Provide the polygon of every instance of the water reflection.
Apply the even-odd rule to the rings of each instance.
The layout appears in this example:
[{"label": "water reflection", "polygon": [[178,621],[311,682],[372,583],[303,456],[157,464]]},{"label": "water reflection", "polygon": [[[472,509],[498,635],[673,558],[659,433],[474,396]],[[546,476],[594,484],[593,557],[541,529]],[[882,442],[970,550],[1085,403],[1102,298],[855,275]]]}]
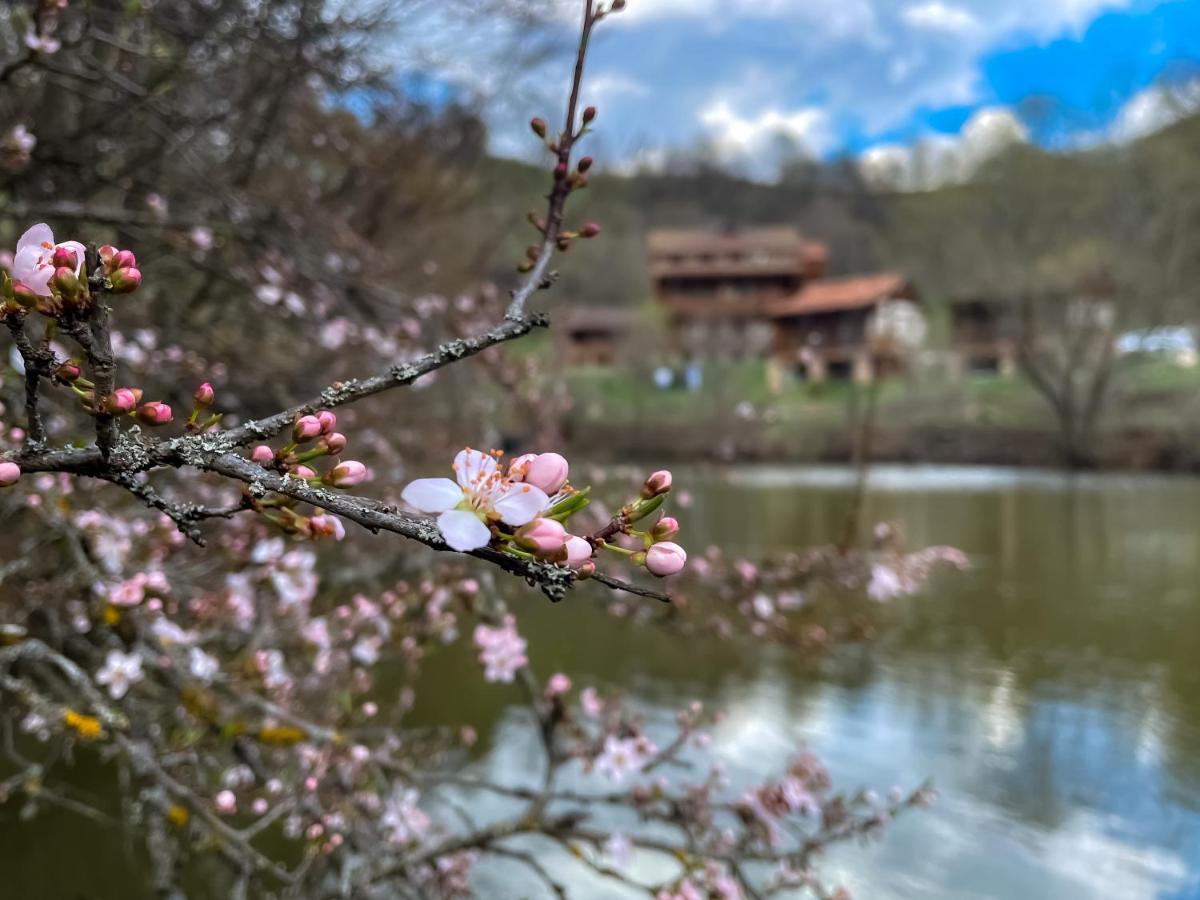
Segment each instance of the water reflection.
[{"label": "water reflection", "polygon": [[[548,604],[527,593],[513,598],[538,671],[567,670],[580,681],[625,691],[663,721],[693,696],[730,711],[713,740],[736,782],[748,782],[804,741],[827,760],[843,785],[910,786],[930,775],[942,792],[939,806],[896,823],[880,846],[839,849],[827,868],[864,899],[1191,900],[1200,896],[1200,523],[1200,479],[1061,475],[998,470],[884,467],[873,473],[869,516],[901,522],[912,546],[950,543],[971,553],[972,572],[938,578],[928,595],[887,608],[879,644],[841,653],[819,674],[787,652],[682,640],[615,620],[584,603]],[[758,468],[681,473],[696,501],[679,515],[691,547],[711,542],[752,554],[829,541],[840,531],[851,480],[845,470]],[[141,897],[134,863],[122,862],[120,834],[57,816],[28,825],[0,825],[0,853],[18,897]],[[477,723],[481,741],[477,766],[511,783],[522,775],[535,784],[540,755],[514,687],[483,684],[469,647],[453,647],[431,658],[413,715],[418,722]],[[519,869],[501,864],[485,870],[481,897],[541,897]],[[619,897],[613,885],[571,866],[568,875],[577,897]],[[78,845],[87,866],[47,870],[46,846]],[[501,799],[460,796],[483,821],[512,812]],[[646,879],[662,873],[640,858]]]},{"label": "water reflection", "polygon": [[[804,741],[828,760],[838,781],[887,787],[933,776],[944,798],[934,810],[898,823],[879,847],[838,850],[832,867],[857,896],[877,898],[1130,898],[1200,897],[1200,689],[1195,640],[1200,631],[1200,483],[1192,479],[1101,475],[1078,477],[988,469],[882,468],[872,475],[871,517],[901,522],[912,544],[954,543],[970,552],[976,567],[970,574],[941,578],[928,596],[890,609],[883,642],[866,652],[851,652],[817,677],[781,650],[735,654],[722,646],[679,646],[576,611],[569,620],[559,608],[534,607],[525,616],[539,669],[566,667],[627,690],[662,715],[694,695],[730,709],[713,742],[736,780],[748,780]],[[680,517],[693,545],[710,541],[750,553],[830,540],[842,521],[850,477],[844,470],[759,468],[705,473],[693,507]],[[483,767],[511,772],[537,756],[514,719],[505,719]],[[594,897],[618,896],[613,887],[596,885]]]}]

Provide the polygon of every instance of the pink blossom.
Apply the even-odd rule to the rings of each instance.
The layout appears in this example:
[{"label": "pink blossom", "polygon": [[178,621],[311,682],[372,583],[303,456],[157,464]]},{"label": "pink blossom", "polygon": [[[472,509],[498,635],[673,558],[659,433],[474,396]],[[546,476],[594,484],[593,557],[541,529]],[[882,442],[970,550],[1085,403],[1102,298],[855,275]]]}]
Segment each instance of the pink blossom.
[{"label": "pink blossom", "polygon": [[330,484],[337,487],[351,487],[362,483],[367,477],[367,469],[363,463],[353,460],[348,460],[339,464],[326,474],[325,481]]},{"label": "pink blossom", "polygon": [[658,749],[644,737],[617,738],[613,735],[608,735],[605,740],[602,752],[595,760],[595,768],[613,782],[622,782],[626,774],[639,771],[650,759]]},{"label": "pink blossom", "polygon": [[142,603],[145,597],[146,577],[140,574],[118,584],[110,589],[106,598],[109,604],[120,607],[133,607]]},{"label": "pink blossom", "polygon": [[454,550],[466,552],[486,546],[492,536],[486,520],[495,518],[515,527],[524,526],[539,516],[549,506],[549,498],[540,488],[527,484],[515,483],[502,475],[494,456],[467,448],[456,455],[453,467],[457,481],[441,478],[418,479],[407,485],[402,494],[404,501],[422,512],[438,515],[437,523],[447,544]]},{"label": "pink blossom", "polygon": [[567,563],[572,569],[577,569],[584,565],[592,558],[593,552],[592,545],[586,540],[580,537],[571,535],[566,541]]},{"label": "pink blossom", "polygon": [[20,478],[22,473],[20,468],[16,463],[4,461],[0,463],[0,487],[7,487],[16,484]]},{"label": "pink blossom", "polygon": [[474,643],[479,648],[479,660],[485,670],[485,681],[512,683],[516,672],[529,662],[525,654],[527,643],[519,634],[516,629],[515,619],[510,615],[505,617],[501,626],[496,628],[481,624],[476,626],[473,636]]},{"label": "pink blossom", "polygon": [[521,528],[516,535],[518,545],[542,558],[551,559],[558,557],[563,553],[569,536],[561,523],[555,520],[546,518],[538,518]]},{"label": "pink blossom", "polygon": [[651,535],[654,541],[658,542],[673,540],[679,533],[680,529],[678,521],[674,518],[669,516],[664,516],[656,523],[651,530]]},{"label": "pink blossom", "polygon": [[867,594],[869,598],[877,602],[885,602],[904,595],[906,591],[902,580],[895,570],[882,564],[874,564],[871,569],[871,577],[867,587]]},{"label": "pink blossom", "polygon": [[322,426],[320,421],[316,416],[310,415],[300,417],[294,424],[292,434],[293,440],[297,443],[302,443],[313,439],[319,436],[322,432]]},{"label": "pink blossom", "polygon": [[131,412],[136,406],[141,396],[141,391],[129,388],[118,388],[110,397],[106,405],[108,412],[115,414],[123,414]]},{"label": "pink blossom", "polygon": [[552,675],[548,680],[545,692],[548,697],[553,697],[560,696],[570,691],[572,686],[571,679],[563,673],[559,672]]},{"label": "pink blossom", "polygon": [[335,430],[337,423],[337,417],[332,411],[322,410],[315,415],[321,427],[321,434],[327,435],[331,433]]},{"label": "pink blossom", "polygon": [[345,435],[337,432],[333,432],[322,437],[319,444],[328,454],[333,455],[339,454],[345,449],[347,442]]},{"label": "pink blossom", "polygon": [[263,466],[269,466],[274,462],[275,454],[271,447],[264,445],[257,445],[252,452],[251,459],[256,463]]},{"label": "pink blossom", "polygon": [[130,686],[142,680],[143,676],[141,657],[136,654],[127,654],[117,650],[109,650],[104,665],[96,674],[95,679],[97,683],[106,686],[112,699],[121,699],[127,692]]},{"label": "pink blossom", "polygon": [[117,294],[131,293],[139,287],[142,280],[142,276],[138,268],[130,266],[119,268],[109,276],[108,282],[110,291]]},{"label": "pink blossom", "polygon": [[548,495],[554,495],[564,486],[568,478],[569,468],[567,460],[560,454],[551,452],[539,454],[525,464],[523,481],[541,489]]},{"label": "pink blossom", "polygon": [[32,50],[47,55],[51,55],[57,52],[61,47],[61,41],[56,37],[48,33],[39,35],[35,30],[31,29],[26,32],[24,37],[24,41],[27,47]]},{"label": "pink blossom", "polygon": [[196,406],[202,408],[206,408],[212,405],[215,400],[215,391],[210,383],[204,382],[195,391],[193,399]]},{"label": "pink blossom", "polygon": [[664,494],[670,491],[673,479],[672,474],[669,470],[660,470],[651,474],[645,481],[641,492],[643,497],[650,498]]},{"label": "pink blossom", "polygon": [[394,793],[385,804],[383,813],[380,818],[380,826],[393,844],[404,845],[414,843],[422,837],[431,825],[430,819],[417,805],[419,796],[416,790],[397,787]]},{"label": "pink blossom", "polygon": [[137,418],[146,425],[159,426],[170,423],[174,417],[170,405],[157,401],[149,401],[137,409]]},{"label": "pink blossom", "polygon": [[580,705],[585,714],[591,717],[595,718],[600,716],[603,710],[604,704],[595,688],[589,686],[583,689],[580,696]]},{"label": "pink blossom", "polygon": [[19,239],[13,261],[12,276],[15,281],[19,281],[40,297],[52,297],[49,283],[56,270],[53,260],[55,252],[61,248],[75,254],[74,276],[78,277],[81,271],[86,250],[82,243],[75,241],[56,243],[51,229],[43,223],[32,226]]},{"label": "pink blossom", "polygon": [[215,804],[219,812],[224,815],[231,815],[237,812],[237,803],[235,794],[231,791],[227,789],[219,792],[215,798]]},{"label": "pink blossom", "polygon": [[339,518],[327,513],[319,513],[312,516],[309,521],[314,536],[333,537],[339,542],[345,538],[345,527]]},{"label": "pink blossom", "polygon": [[664,577],[675,574],[683,569],[687,560],[687,555],[683,548],[672,542],[663,542],[652,545],[646,552],[646,568],[650,573],[659,577]]}]

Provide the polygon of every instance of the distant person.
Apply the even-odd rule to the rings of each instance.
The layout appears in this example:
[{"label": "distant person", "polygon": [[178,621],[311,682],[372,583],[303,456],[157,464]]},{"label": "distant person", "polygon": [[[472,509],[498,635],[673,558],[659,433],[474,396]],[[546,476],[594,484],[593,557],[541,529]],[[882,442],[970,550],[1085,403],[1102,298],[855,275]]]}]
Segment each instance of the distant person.
[{"label": "distant person", "polygon": [[702,366],[697,362],[691,362],[686,366],[685,373],[685,382],[689,391],[697,392],[701,389],[703,382]]}]

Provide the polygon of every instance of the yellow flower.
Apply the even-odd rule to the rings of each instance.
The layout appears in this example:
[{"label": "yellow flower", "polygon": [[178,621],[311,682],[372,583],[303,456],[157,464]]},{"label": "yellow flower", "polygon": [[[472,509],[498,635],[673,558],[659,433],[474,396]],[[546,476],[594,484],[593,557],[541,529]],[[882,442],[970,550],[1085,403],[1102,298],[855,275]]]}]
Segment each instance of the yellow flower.
[{"label": "yellow flower", "polygon": [[295,744],[304,740],[307,736],[306,732],[298,728],[282,726],[264,727],[260,729],[258,736],[260,741],[267,744],[285,746]]},{"label": "yellow flower", "polygon": [[189,813],[187,809],[180,805],[175,804],[169,807],[166,812],[166,819],[173,825],[180,828],[186,826],[189,820]]},{"label": "yellow flower", "polygon": [[104,608],[103,616],[104,624],[109,627],[115,627],[121,621],[121,613],[116,607],[109,605]]},{"label": "yellow flower", "polygon": [[86,740],[93,740],[101,738],[104,733],[100,722],[97,718],[79,713],[68,708],[64,713],[63,719],[65,724],[77,732],[80,737]]}]

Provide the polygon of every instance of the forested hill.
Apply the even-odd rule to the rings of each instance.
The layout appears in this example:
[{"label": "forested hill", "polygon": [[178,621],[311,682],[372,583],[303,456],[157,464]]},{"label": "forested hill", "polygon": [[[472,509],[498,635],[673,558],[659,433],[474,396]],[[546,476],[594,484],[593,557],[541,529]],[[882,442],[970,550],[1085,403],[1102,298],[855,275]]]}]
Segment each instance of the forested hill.
[{"label": "forested hill", "polygon": [[[1085,278],[1104,277],[1139,303],[1181,303],[1180,316],[1196,311],[1195,286],[1200,277],[1200,116],[1133,143],[1054,154],[1018,146],[985,166],[970,183],[914,193],[873,192],[849,161],[793,167],[776,185],[752,182],[709,168],[675,174],[595,175],[591,188],[573,201],[572,216],[601,223],[604,239],[577,247],[562,265],[562,302],[624,304],[643,302],[648,294],[643,246],[646,229],[664,225],[716,226],[788,223],[831,245],[834,274],[897,266],[913,275],[931,301],[960,293],[1054,291]],[[544,173],[526,164],[492,159],[480,166],[473,224],[499,234],[504,223],[536,206],[529,201],[544,191]],[[523,252],[520,235],[487,249],[487,266],[498,279]]]}]

